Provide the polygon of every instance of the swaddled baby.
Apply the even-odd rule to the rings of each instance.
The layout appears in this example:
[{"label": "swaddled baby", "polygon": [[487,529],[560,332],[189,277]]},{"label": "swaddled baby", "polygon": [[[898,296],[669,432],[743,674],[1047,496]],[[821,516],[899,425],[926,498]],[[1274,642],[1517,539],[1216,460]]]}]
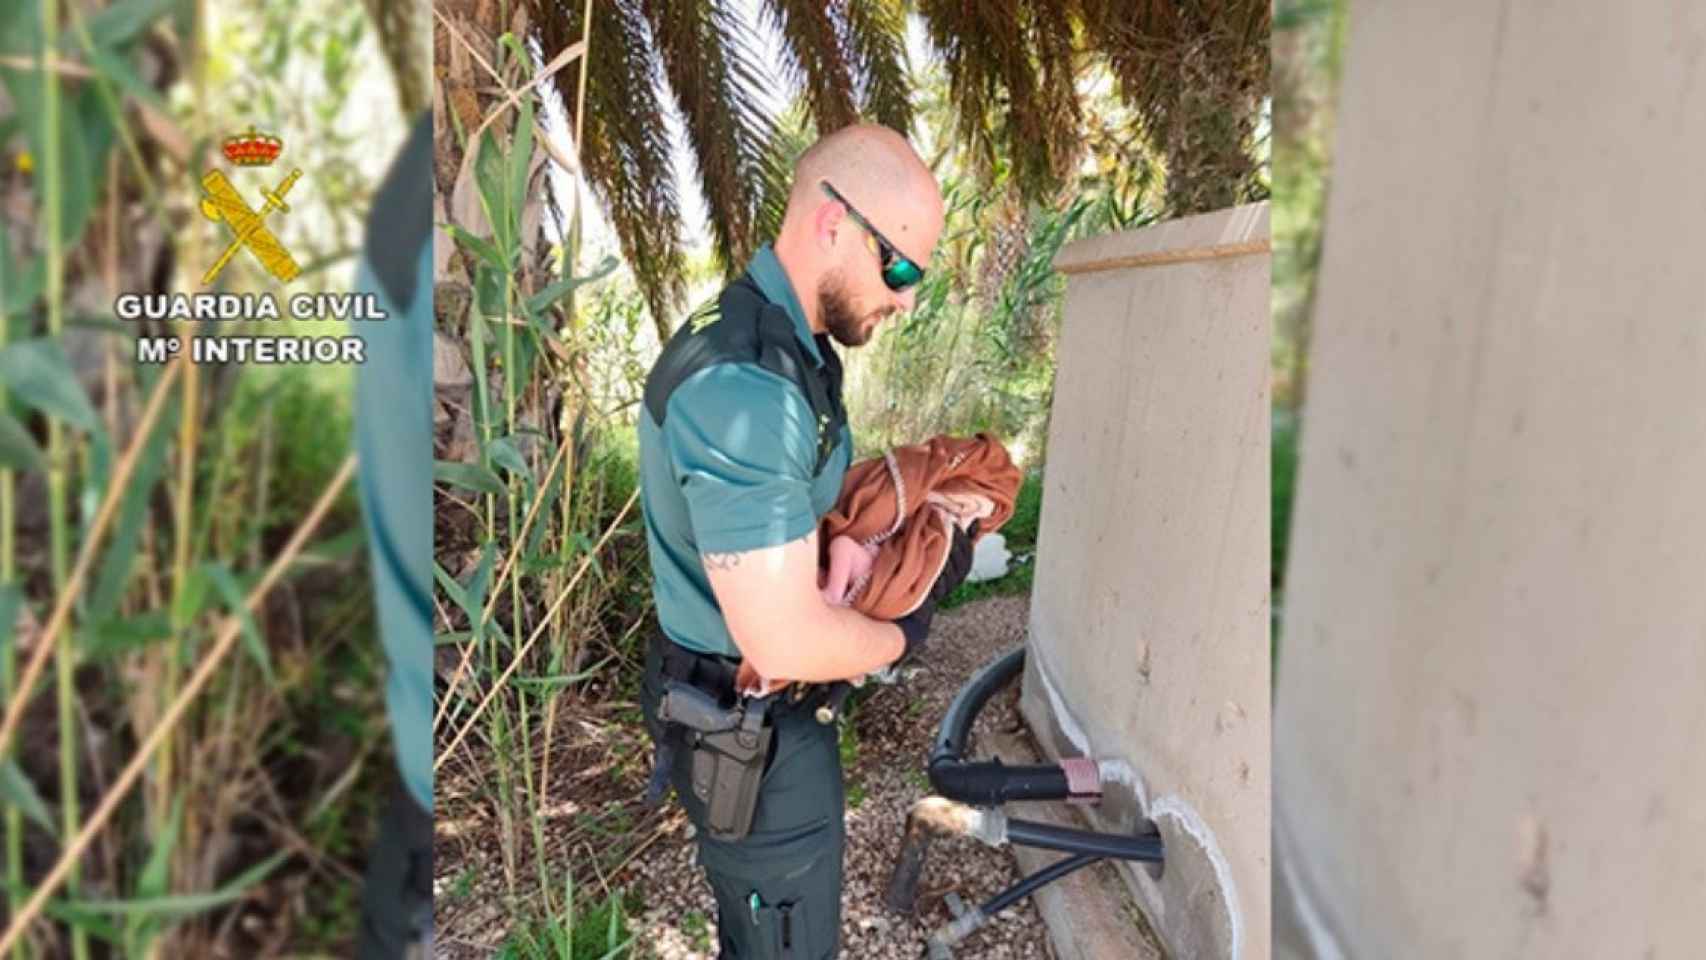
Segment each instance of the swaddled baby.
[{"label": "swaddled baby", "polygon": [[[828,567],[819,570],[819,588],[825,603],[832,606],[851,606],[869,582],[879,550],[878,545],[862,543],[848,536],[838,536],[831,539],[827,549]],[[743,663],[737,675],[737,690],[752,696],[762,696],[786,684],[761,679],[755,671]],[[988,513],[987,506],[973,504],[972,516],[946,511],[951,522],[963,528],[972,520]],[[947,499],[934,497],[929,499],[945,507],[958,506]]]}]

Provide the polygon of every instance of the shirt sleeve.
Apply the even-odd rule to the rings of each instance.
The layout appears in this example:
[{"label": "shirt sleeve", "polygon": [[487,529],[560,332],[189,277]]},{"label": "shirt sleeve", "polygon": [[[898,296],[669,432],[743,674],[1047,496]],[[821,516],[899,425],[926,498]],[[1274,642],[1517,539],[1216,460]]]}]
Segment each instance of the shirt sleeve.
[{"label": "shirt sleeve", "polygon": [[805,536],[817,524],[811,494],[817,434],[809,406],[795,385],[753,364],[723,363],[698,372],[680,385],[670,399],[663,429],[675,477],[686,499],[698,552],[734,553],[779,545]]}]

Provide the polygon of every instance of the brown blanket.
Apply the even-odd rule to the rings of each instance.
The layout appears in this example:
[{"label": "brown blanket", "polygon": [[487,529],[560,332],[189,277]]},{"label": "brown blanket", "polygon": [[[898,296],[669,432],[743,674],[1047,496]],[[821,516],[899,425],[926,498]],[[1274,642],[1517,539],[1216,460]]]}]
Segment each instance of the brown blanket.
[{"label": "brown blanket", "polygon": [[925,442],[897,448],[884,457],[862,461],[849,467],[837,505],[820,522],[820,541],[825,554],[834,538],[844,536],[877,550],[869,577],[854,587],[853,606],[872,618],[892,620],[912,612],[922,601],[944,565],[951,540],[949,522],[964,528],[979,519],[979,536],[999,529],[1011,516],[1023,476],[1001,443],[984,432],[970,438],[938,436]]}]

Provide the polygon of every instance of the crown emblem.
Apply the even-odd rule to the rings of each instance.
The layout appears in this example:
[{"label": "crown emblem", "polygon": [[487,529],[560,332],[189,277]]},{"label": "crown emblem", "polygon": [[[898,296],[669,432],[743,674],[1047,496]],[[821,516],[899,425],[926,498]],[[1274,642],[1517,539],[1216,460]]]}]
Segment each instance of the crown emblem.
[{"label": "crown emblem", "polygon": [[280,155],[283,145],[282,140],[274,136],[257,132],[252,125],[247,132],[226,138],[222,141],[222,152],[232,162],[241,166],[270,166]]}]

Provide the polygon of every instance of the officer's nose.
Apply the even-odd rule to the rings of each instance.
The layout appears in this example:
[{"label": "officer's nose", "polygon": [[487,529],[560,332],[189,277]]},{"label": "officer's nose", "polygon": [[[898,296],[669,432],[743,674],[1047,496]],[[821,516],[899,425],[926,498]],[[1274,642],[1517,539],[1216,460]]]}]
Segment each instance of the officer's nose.
[{"label": "officer's nose", "polygon": [[917,291],[916,287],[911,287],[900,293],[895,299],[898,312],[903,313],[911,312],[916,302]]}]

